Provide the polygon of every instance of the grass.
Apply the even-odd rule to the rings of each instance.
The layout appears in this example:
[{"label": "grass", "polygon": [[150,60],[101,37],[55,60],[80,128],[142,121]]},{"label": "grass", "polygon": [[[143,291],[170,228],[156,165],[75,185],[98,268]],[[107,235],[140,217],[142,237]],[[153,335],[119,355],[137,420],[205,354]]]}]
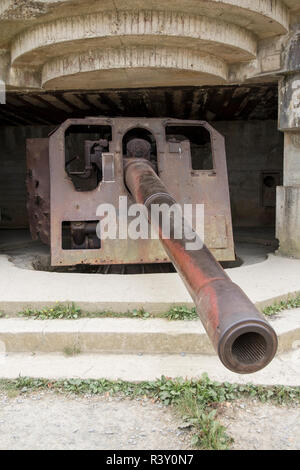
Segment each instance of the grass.
[{"label": "grass", "polygon": [[138,318],[142,319],[153,318],[153,316],[148,312],[147,312],[143,309],[134,309],[134,310],[126,312],[120,313],[109,311],[97,312],[87,313],[83,314],[84,317],[95,318]]},{"label": "grass", "polygon": [[177,404],[177,412],[184,420],[187,427],[191,427],[193,432],[191,443],[193,447],[208,450],[227,450],[233,441],[231,437],[227,435],[226,428],[219,423],[216,419],[217,410],[205,412],[203,406],[199,406],[197,399],[190,391],[186,391]]},{"label": "grass", "polygon": [[[18,316],[42,320],[51,319],[77,319],[82,317],[93,318],[138,318],[142,319],[155,318],[163,318],[172,321],[190,321],[199,319],[195,307],[190,308],[185,306],[173,306],[166,312],[160,315],[153,315],[143,309],[135,309],[131,311],[120,313],[110,311],[94,312],[89,312],[85,313],[73,303],[67,305],[58,303],[53,307],[45,307],[41,309],[27,309],[18,313]],[[277,302],[270,306],[266,307],[262,310],[263,314],[269,317],[273,316],[285,310],[300,308],[300,294],[298,296]],[[4,316],[0,311],[0,318]]]},{"label": "grass", "polygon": [[110,381],[105,379],[93,380],[69,379],[70,380],[51,381],[44,379],[36,379],[21,377],[14,380],[0,380],[0,392],[4,392],[12,396],[16,391],[21,394],[44,390],[51,390],[61,393],[81,395],[115,395],[133,398],[145,396],[161,402],[172,407],[183,420],[186,427],[192,431],[192,446],[202,449],[220,450],[229,449],[232,440],[227,434],[225,429],[217,420],[217,414],[216,405],[226,402],[244,398],[255,398],[263,402],[269,401],[276,404],[300,404],[300,387],[292,387],[276,386],[270,387],[212,382],[206,374],[199,380],[187,380],[182,378],[174,379],[163,377],[154,381],[135,383],[123,381]]},{"label": "grass", "polygon": [[72,346],[66,346],[63,350],[64,354],[67,356],[75,356],[80,354],[81,352],[81,350],[79,346],[75,345],[70,345]]},{"label": "grass", "polygon": [[286,299],[279,302],[276,302],[270,306],[265,307],[262,312],[263,312],[263,314],[270,317],[275,315],[285,310],[300,308],[300,294],[295,297]]},{"label": "grass", "polygon": [[[92,318],[137,318],[144,319],[153,318],[155,317],[143,309],[135,309],[131,311],[120,313],[110,311],[96,312],[83,313],[82,310],[73,303],[65,305],[65,304],[58,303],[53,307],[45,307],[41,309],[27,309],[18,313],[18,316],[40,320],[57,319],[76,319],[85,317]],[[195,308],[190,309],[184,306],[177,307],[173,307],[167,312],[154,318],[164,318],[171,321],[176,320],[194,320],[198,318]]]},{"label": "grass", "polygon": [[195,320],[199,319],[198,315],[195,308],[196,307],[190,308],[183,306],[179,306],[177,307],[173,306],[169,311],[164,314],[163,313],[163,318],[165,318],[171,321],[188,320]]},{"label": "grass", "polygon": [[77,319],[82,316],[82,312],[74,303],[65,305],[58,303],[53,307],[46,307],[39,310],[27,309],[23,311],[18,313],[19,316],[36,319],[42,320],[53,319]]},{"label": "grass", "polygon": [[22,311],[18,313],[18,316],[40,320],[57,319],[77,319],[85,317],[92,318],[142,318],[146,319],[151,317],[150,313],[147,312],[143,309],[136,309],[130,312],[121,313],[117,313],[108,311],[88,313],[83,313],[81,309],[74,304],[75,303],[65,305],[65,304],[58,303],[53,307],[45,307],[41,309],[27,309]]}]

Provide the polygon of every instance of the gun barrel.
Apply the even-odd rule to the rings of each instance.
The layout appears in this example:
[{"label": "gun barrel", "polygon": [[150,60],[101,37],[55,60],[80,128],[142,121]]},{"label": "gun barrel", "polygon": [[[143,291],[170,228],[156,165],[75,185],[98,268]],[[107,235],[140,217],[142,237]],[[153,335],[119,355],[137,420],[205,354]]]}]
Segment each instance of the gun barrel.
[{"label": "gun barrel", "polygon": [[170,237],[164,237],[161,217],[151,221],[151,205],[156,204],[165,204],[171,208],[176,203],[152,167],[149,161],[136,158],[129,158],[125,164],[124,171],[126,185],[136,202],[145,205],[147,209],[149,222],[156,225],[156,229],[166,252],[186,286],[196,306],[196,310],[221,361],[231,371],[242,374],[252,373],[262,369],[272,361],[277,349],[277,336],[273,329],[238,285],[234,284],[206,246],[203,244],[202,248],[197,250],[187,250],[185,245],[191,241],[184,234],[180,240],[174,236],[175,224],[175,219],[170,210],[171,226]]}]

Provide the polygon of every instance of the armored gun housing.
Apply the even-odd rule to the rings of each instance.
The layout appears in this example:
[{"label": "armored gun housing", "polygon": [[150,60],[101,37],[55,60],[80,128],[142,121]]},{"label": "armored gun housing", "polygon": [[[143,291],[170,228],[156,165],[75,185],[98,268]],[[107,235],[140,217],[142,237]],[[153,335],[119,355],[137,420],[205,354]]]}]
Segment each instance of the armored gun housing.
[{"label": "armored gun housing", "polygon": [[[116,265],[172,262],[194,300],[198,314],[224,366],[237,373],[252,373],[265,367],[274,357],[277,347],[277,337],[272,328],[240,288],[230,280],[218,261],[231,261],[235,259],[224,138],[207,122],[148,118],[87,118],[67,120],[47,139],[32,139],[27,141],[27,174],[28,208],[32,237],[50,245],[51,251],[51,262],[52,266],[97,265]],[[117,208],[122,197],[127,199],[129,207],[136,202],[145,206],[150,225],[154,224],[160,239],[131,239],[127,237],[100,238],[98,208],[102,204],[111,204]],[[189,250],[185,247],[188,240],[184,232],[181,238],[175,236],[175,214],[170,210],[170,235],[165,238],[160,218],[154,222],[151,218],[151,205],[164,204],[170,208],[176,203],[181,207],[185,204],[204,204],[204,243],[198,250]],[[195,221],[192,217],[189,230],[199,237],[195,230]],[[125,222],[117,210],[117,223],[119,227]]]}]

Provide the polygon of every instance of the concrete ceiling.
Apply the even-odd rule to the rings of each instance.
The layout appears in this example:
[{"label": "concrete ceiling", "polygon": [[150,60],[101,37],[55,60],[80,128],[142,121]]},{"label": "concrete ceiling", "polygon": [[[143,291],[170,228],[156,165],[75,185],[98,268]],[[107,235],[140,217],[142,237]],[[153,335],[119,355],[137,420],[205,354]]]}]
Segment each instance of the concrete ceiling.
[{"label": "concrete ceiling", "polygon": [[33,0],[29,2],[24,0],[2,0],[0,4],[0,79],[6,82],[8,89],[44,89],[61,90],[86,88],[91,89],[170,86],[196,86],[241,83],[279,70],[282,40],[289,32],[291,15],[289,8],[296,12],[300,2],[291,0],[176,0],[113,0]]},{"label": "concrete ceiling", "polygon": [[57,125],[71,117],[79,118],[89,116],[126,116],[171,117],[185,119],[201,119],[210,121],[223,120],[234,120],[277,119],[278,109],[278,101],[277,86],[271,85],[263,85],[259,86],[244,86],[206,87],[202,88],[190,87],[184,87],[140,89],[96,91],[49,92],[35,93],[22,93],[16,92],[7,94],[7,105],[0,105],[0,125]]}]

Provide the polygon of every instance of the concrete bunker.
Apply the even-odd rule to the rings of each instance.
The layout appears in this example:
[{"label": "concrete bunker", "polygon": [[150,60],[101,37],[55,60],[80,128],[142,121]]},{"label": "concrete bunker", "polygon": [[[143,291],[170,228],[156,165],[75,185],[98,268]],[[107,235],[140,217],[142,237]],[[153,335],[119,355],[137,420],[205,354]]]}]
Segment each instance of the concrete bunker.
[{"label": "concrete bunker", "polygon": [[[299,41],[300,8],[298,0],[247,1],[237,0],[189,0],[169,2],[158,0],[149,0],[146,8],[137,0],[123,2],[67,0],[38,2],[34,0],[28,5],[22,0],[14,1],[6,0],[0,8],[0,114],[2,153],[0,203],[1,216],[0,227],[6,230],[26,229],[28,222],[25,207],[25,191],[24,143],[27,138],[44,138],[67,119],[90,116],[171,118],[209,121],[226,139],[227,157],[233,222],[236,238],[245,239],[248,227],[254,239],[268,239],[274,245],[274,225],[281,255],[300,257],[299,226]],[[95,185],[103,178],[99,167],[90,184]],[[193,150],[197,153],[197,142],[192,141]],[[40,218],[47,217],[46,210],[40,212]],[[201,167],[209,165],[209,158]],[[284,132],[284,138],[277,129]]]},{"label": "concrete bunker", "polygon": [[[26,205],[26,178],[28,174],[26,167],[26,139],[48,138],[62,122],[68,119],[101,115],[125,117],[129,114],[136,117],[187,119],[207,119],[225,138],[232,218],[235,239],[241,250],[237,250],[237,262],[226,266],[237,266],[244,262],[264,259],[266,253],[277,248],[275,236],[276,202],[276,187],[283,181],[283,135],[277,129],[277,87],[273,84],[247,87],[172,88],[125,90],[105,92],[51,92],[23,94],[7,93],[7,103],[1,116],[0,136],[2,145],[1,196],[1,231],[3,242],[2,252],[13,253],[13,247],[9,248],[8,240],[15,239],[22,243],[27,240],[29,223]],[[108,152],[108,143],[112,138],[111,126],[90,126],[88,130],[71,125],[66,132],[66,172],[70,175],[75,186],[78,182],[78,173],[83,172],[83,141],[101,139],[106,146],[102,149]],[[206,130],[168,126],[166,130],[167,141],[188,139],[191,144],[193,170],[209,170],[212,166],[212,157],[209,136]],[[90,267],[90,272],[159,272],[174,271],[171,265],[152,266],[146,264],[141,270],[134,266],[102,268]],[[128,130],[123,138],[123,154],[129,139],[133,136],[145,138],[150,142],[153,159],[157,158],[156,141],[148,130],[140,128]],[[88,186],[77,187],[81,191],[88,190],[96,186],[102,178],[101,167],[95,169],[92,177],[79,180]],[[38,247],[42,251],[33,262],[34,269],[48,269],[46,248]],[[70,272],[89,272],[89,267],[66,268]],[[85,110],[80,109],[79,103],[85,103]],[[65,230],[70,230],[70,226],[66,223]],[[203,160],[199,159],[200,154],[205,156]],[[93,148],[94,154],[98,148]]]},{"label": "concrete bunker", "polygon": [[[184,282],[217,352],[224,365],[235,372],[248,373],[261,369],[273,358],[277,347],[276,334],[244,293],[221,268],[218,262],[233,262],[238,257],[247,262],[239,248],[253,243],[254,254],[249,262],[265,258],[266,252],[278,249],[281,255],[300,257],[299,222],[299,115],[299,42],[300,8],[298,0],[246,1],[240,0],[189,0],[169,2],[149,0],[146,11],[137,0],[108,2],[69,0],[40,2],[33,0],[27,9],[24,1],[6,0],[0,8],[0,79],[7,91],[0,89],[0,141],[3,158],[0,195],[1,233],[6,238],[0,249],[19,265],[33,269],[38,256],[49,257],[49,243],[52,266],[76,271],[78,266],[95,266],[109,273],[110,267],[139,265],[144,273],[148,265],[165,266],[171,260]],[[194,252],[183,247],[183,239],[176,239],[174,225],[171,238],[164,238],[161,220],[156,221],[160,241],[139,240],[137,244],[119,237],[116,243],[95,236],[97,203],[111,203],[115,207],[120,194],[146,207],[148,224],[154,225],[149,209],[153,201],[162,200],[169,209],[175,200],[182,205],[187,201],[205,204],[205,247]],[[149,129],[155,140],[150,139],[142,129]],[[28,225],[35,242],[30,241]],[[234,250],[232,225],[236,242]],[[258,247],[264,248],[258,257]]]}]

